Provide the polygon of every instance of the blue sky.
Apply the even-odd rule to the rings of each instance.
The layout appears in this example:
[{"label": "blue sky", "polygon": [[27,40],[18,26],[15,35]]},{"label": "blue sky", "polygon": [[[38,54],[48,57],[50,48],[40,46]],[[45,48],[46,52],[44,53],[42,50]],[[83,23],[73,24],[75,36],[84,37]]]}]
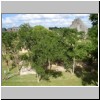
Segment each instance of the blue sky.
[{"label": "blue sky", "polygon": [[59,27],[69,27],[74,19],[76,18],[80,18],[89,29],[91,26],[92,26],[90,21],[89,18],[89,14],[2,14],[2,27],[8,28],[13,27],[17,27],[24,23],[29,23],[32,27],[33,25],[33,27],[37,25],[41,25],[45,27],[56,27],[54,26]]}]

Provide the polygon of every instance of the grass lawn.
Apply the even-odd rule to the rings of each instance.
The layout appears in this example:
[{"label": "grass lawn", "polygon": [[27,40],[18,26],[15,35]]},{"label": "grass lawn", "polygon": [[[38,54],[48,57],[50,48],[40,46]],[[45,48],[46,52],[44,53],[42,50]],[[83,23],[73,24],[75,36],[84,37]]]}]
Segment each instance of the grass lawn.
[{"label": "grass lawn", "polygon": [[7,80],[3,80],[2,83],[3,86],[81,86],[82,84],[81,83],[81,79],[76,77],[75,75],[71,75],[70,73],[63,73],[63,76],[56,78],[50,77],[50,80],[49,81],[43,80],[42,80],[38,83],[36,79],[35,75],[26,75],[22,76],[18,75],[11,78]]},{"label": "grass lawn", "polygon": [[[78,77],[74,74],[72,74],[68,72],[63,72],[62,76],[56,78],[52,77],[51,76],[49,81],[45,80],[41,80],[38,84],[36,77],[37,76],[30,74],[32,75],[23,75],[25,76],[16,75],[6,80],[3,80],[4,76],[5,78],[4,71],[5,69],[7,72],[7,69],[3,63],[2,72],[2,86],[83,86],[82,83],[82,79]],[[17,68],[16,67],[14,68],[10,71],[10,74],[16,73],[17,72]],[[93,87],[93,84],[88,84],[90,87],[92,85]]]}]

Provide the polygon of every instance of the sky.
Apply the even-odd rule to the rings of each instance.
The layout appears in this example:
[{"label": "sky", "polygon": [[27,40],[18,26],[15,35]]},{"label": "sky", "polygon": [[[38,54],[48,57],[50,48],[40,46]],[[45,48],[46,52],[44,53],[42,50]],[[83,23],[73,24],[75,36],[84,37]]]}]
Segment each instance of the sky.
[{"label": "sky", "polygon": [[89,29],[91,26],[92,26],[90,21],[89,18],[89,14],[2,14],[2,27],[4,28],[19,27],[21,24],[28,23],[32,26],[33,26],[33,27],[37,25],[41,25],[45,27],[69,27],[74,19],[76,18],[80,18]]}]

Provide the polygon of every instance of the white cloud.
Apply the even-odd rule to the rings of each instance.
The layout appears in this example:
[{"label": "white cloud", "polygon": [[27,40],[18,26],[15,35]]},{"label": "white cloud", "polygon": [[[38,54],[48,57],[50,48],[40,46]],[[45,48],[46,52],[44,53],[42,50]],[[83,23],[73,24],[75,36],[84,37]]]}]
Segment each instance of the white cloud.
[{"label": "white cloud", "polygon": [[43,15],[39,15],[43,18],[47,18],[48,19],[52,18],[55,19],[62,18],[61,14],[41,14]]},{"label": "white cloud", "polygon": [[35,23],[33,24],[37,23],[41,23],[43,21],[38,19],[36,20],[32,19],[34,20],[30,20],[29,23]]},{"label": "white cloud", "polygon": [[88,19],[89,14],[17,14],[14,16],[9,16],[2,18],[2,23],[3,25],[1,26],[6,27],[8,27],[19,26],[19,25],[24,23],[28,23],[32,26],[39,25],[44,25],[46,27],[54,26],[61,27],[61,26],[64,27],[62,26],[66,27],[70,26],[72,21],[76,18],[79,17],[85,22],[86,25],[87,23],[87,26],[90,26],[90,23]]},{"label": "white cloud", "polygon": [[11,24],[12,22],[12,21],[8,16],[6,19],[2,19],[2,22],[5,24]]},{"label": "white cloud", "polygon": [[20,14],[16,16],[15,19],[26,20],[30,20],[40,18],[42,17],[38,14]]},{"label": "white cloud", "polygon": [[90,15],[88,14],[75,14],[76,17],[88,17]]}]

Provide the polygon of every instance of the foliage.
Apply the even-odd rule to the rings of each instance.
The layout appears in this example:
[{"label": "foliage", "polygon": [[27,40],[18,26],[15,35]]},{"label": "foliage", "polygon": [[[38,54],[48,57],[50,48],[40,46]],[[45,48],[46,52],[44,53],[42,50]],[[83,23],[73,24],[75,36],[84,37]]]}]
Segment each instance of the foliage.
[{"label": "foliage", "polygon": [[[46,79],[49,77],[50,73],[52,74],[52,72],[49,72],[49,75],[47,72],[49,64],[51,65],[55,63],[59,64],[61,63],[66,69],[70,67],[72,68],[72,65],[74,65],[74,59],[77,60],[81,60],[81,61],[85,59],[93,58],[97,59],[98,55],[98,34],[97,19],[98,19],[96,14],[94,15],[91,14],[90,16],[90,20],[91,20],[93,25],[91,29],[90,27],[88,34],[88,38],[86,39],[84,39],[84,32],[77,32],[77,30],[76,29],[62,28],[59,29],[57,28],[50,30],[40,25],[32,27],[28,24],[24,24],[20,26],[20,28],[18,32],[3,32],[2,35],[3,48],[6,52],[6,54],[4,58],[9,61],[12,59],[15,60],[16,66],[18,66],[19,61],[25,61],[31,64],[32,67],[36,70],[39,80],[46,78],[44,79]],[[17,53],[23,48],[28,51],[26,54],[20,55]],[[54,75],[54,72],[53,73]]]},{"label": "foliage", "polygon": [[89,39],[91,40],[94,50],[91,52],[92,58],[98,59],[98,14],[91,14],[90,17],[91,22],[92,20],[92,25],[93,25],[89,31],[88,35],[89,33]]},{"label": "foliage", "polygon": [[[25,23],[26,24],[21,25],[19,31],[18,30],[19,35],[18,33],[19,37],[19,41],[20,40],[18,45],[19,47],[19,49],[23,48],[27,48],[25,49],[29,48],[30,49],[31,44],[32,46],[32,42],[30,42],[34,40],[31,38],[32,33],[32,29],[29,24]],[[29,42],[29,40],[30,40],[30,41]]]},{"label": "foliage", "polygon": [[91,21],[93,26],[98,25],[98,14],[90,14],[89,18]]}]

